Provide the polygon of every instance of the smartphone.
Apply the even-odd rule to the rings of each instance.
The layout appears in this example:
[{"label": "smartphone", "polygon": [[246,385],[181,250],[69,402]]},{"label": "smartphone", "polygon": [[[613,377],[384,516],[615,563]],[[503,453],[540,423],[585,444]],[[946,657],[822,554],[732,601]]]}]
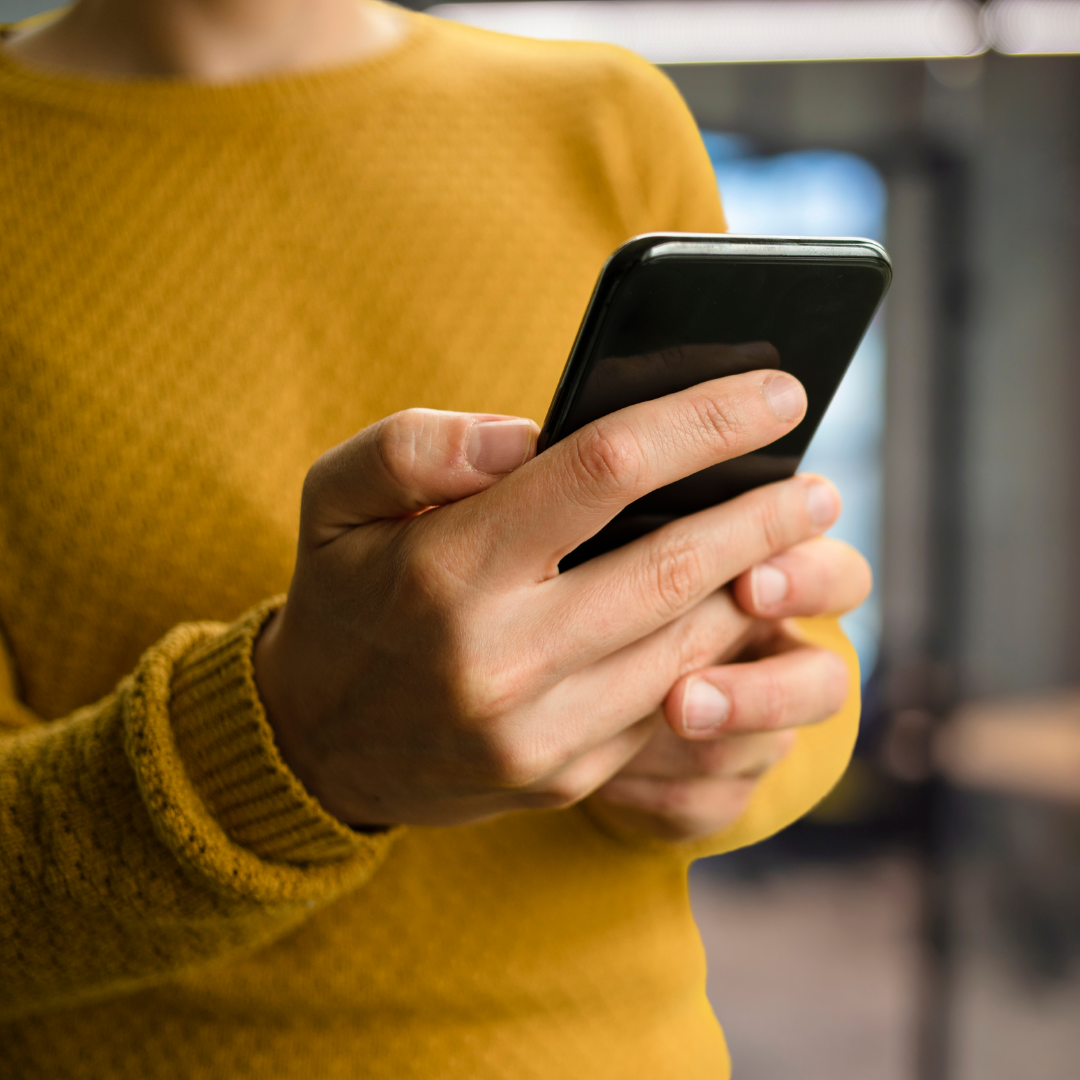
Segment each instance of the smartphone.
[{"label": "smartphone", "polygon": [[890,284],[892,267],[883,246],[868,239],[684,234],[647,234],[631,239],[614,253],[603,268],[539,436],[538,453],[597,418],[643,400],[660,397],[715,378],[763,368],[779,368],[800,379],[808,396],[807,414],[796,428],[769,446],[696,473],[639,499],[559,563],[564,570],[637,538],[678,517],[710,507],[749,490],[793,475]]}]

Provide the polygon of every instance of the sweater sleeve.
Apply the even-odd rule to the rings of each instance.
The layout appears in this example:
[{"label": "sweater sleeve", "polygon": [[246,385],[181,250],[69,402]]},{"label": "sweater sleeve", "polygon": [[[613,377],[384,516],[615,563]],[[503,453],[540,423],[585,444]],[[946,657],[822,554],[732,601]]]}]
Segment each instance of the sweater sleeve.
[{"label": "sweater sleeve", "polygon": [[253,642],[276,602],[265,603],[231,626],[207,623],[181,625],[144,653],[136,668],[107,698],[58,720],[43,722],[16,700],[14,666],[7,650],[0,652],[0,971],[0,1018],[101,999],[156,982],[197,965],[269,942],[336,897],[366,881],[385,855],[396,834],[357,835],[321,809],[280,760],[255,687],[251,659]]}]

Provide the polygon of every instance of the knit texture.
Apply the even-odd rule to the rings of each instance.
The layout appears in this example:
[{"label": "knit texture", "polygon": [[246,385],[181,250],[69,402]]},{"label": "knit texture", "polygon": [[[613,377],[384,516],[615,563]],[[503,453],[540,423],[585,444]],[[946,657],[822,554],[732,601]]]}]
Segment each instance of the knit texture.
[{"label": "knit texture", "polygon": [[[251,644],[291,578],[303,475],[319,454],[381,416],[411,405],[542,417],[603,260],[630,235],[653,230],[719,231],[725,226],[710,165],[689,113],[666,78],[617,48],[509,39],[410,14],[407,40],[388,55],[351,67],[221,88],[172,82],[98,82],[28,70],[0,51],[0,831],[0,1075],[15,1077],[245,1078],[711,1078],[727,1076],[727,1050],[704,996],[704,959],[687,900],[686,869],[691,858],[757,841],[810,809],[844,770],[858,721],[856,690],[839,716],[801,734],[794,753],[763,780],[743,820],[704,844],[668,845],[603,831],[584,810],[514,814],[476,826],[357,835],[325,813],[280,760],[252,679]],[[834,622],[806,622],[807,634],[856,661]]]}]

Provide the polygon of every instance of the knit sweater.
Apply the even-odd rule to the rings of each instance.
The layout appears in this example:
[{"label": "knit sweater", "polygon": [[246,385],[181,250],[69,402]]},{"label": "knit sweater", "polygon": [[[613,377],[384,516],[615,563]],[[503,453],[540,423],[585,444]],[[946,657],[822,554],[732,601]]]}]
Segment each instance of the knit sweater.
[{"label": "knit sweater", "polygon": [[[251,644],[292,573],[303,474],[319,454],[381,416],[410,405],[542,417],[602,262],[622,240],[648,230],[718,231],[725,226],[712,172],[691,117],[668,80],[637,57],[610,47],[511,39],[409,14],[405,43],[365,64],[222,87],[164,81],[97,81],[31,70],[0,51],[0,1002],[0,1075],[22,1078],[511,1078],[720,1079],[729,1069],[722,1035],[704,996],[704,958],[687,899],[686,870],[691,859],[756,841],[794,820],[826,793],[844,769],[858,720],[857,690],[837,717],[800,733],[794,752],[764,778],[742,820],[707,842],[674,845],[607,831],[582,808],[512,814],[477,825],[356,834],[325,812],[281,761],[253,681]],[[810,620],[805,632],[856,661],[832,620]]]}]

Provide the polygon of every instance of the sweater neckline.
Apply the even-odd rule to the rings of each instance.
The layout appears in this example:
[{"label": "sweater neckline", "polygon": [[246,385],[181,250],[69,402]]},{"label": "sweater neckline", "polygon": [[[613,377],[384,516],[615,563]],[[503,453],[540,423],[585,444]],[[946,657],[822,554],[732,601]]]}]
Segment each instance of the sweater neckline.
[{"label": "sweater neckline", "polygon": [[30,67],[0,46],[0,96],[16,97],[63,110],[146,123],[196,121],[201,123],[273,120],[330,110],[354,108],[365,99],[370,101],[373,89],[379,82],[393,82],[413,68],[413,59],[428,47],[436,35],[435,18],[402,7],[399,11],[407,23],[403,39],[386,52],[351,63],[299,72],[262,77],[231,83],[200,83],[177,78],[98,78]]}]

